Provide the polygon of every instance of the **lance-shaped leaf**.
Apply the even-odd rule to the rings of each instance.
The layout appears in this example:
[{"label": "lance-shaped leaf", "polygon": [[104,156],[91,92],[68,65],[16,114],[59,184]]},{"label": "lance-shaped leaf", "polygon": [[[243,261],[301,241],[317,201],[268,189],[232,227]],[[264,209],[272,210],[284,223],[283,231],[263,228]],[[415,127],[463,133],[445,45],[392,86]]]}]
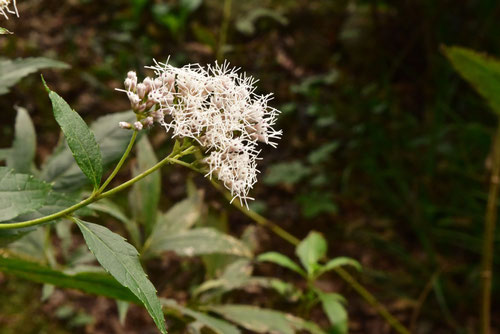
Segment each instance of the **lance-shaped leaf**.
[{"label": "lance-shaped leaf", "polygon": [[[146,177],[133,185],[131,192],[129,194],[129,204],[131,208],[134,219],[144,224],[146,237],[150,235],[156,222],[158,205],[159,203],[161,188],[161,175],[159,171],[155,171]],[[158,160],[150,143],[146,135],[137,144],[137,165],[132,168],[133,177],[140,173],[156,164]]]},{"label": "lance-shaped leaf", "polygon": [[246,257],[251,257],[252,254],[248,247],[239,240],[233,237],[218,231],[212,228],[197,228],[192,230],[182,231],[176,234],[170,235],[161,235],[153,234],[145,248],[145,256],[159,255],[163,251],[173,251],[182,256],[191,256],[207,254],[225,254]]},{"label": "lance-shaped leaf", "polygon": [[347,265],[352,266],[361,272],[362,268],[362,267],[360,263],[354,259],[347,257],[338,257],[336,258],[331,260],[327,262],[324,266],[320,267],[317,274],[318,276],[328,271],[332,270],[341,266],[345,266]]},{"label": "lance-shaped leaf", "polygon": [[443,49],[445,54],[450,61],[463,78],[467,80],[476,90],[481,95],[486,99],[493,110],[500,115],[500,61],[492,57],[465,48],[457,47],[444,47]]},{"label": "lance-shaped leaf", "polygon": [[[119,121],[133,122],[136,118],[135,113],[129,112],[114,113],[98,118],[91,126],[91,131],[94,133],[102,154],[102,161],[105,169],[121,157],[125,150],[131,138],[132,131],[125,131],[117,126]],[[78,190],[88,182],[88,180],[76,163],[69,148],[63,140],[54,151],[50,158],[42,165],[41,178],[52,183],[54,189],[64,191],[71,191]]]},{"label": "lance-shaped leaf", "polygon": [[30,173],[35,155],[36,147],[36,136],[34,127],[30,117],[26,109],[18,107],[17,110],[17,115],[15,125],[15,135],[13,145],[9,152],[6,161],[8,167],[12,168],[19,173]]},{"label": "lance-shaped leaf", "polygon": [[0,27],[0,35],[5,34],[11,34],[13,33],[8,30],[2,27]]},{"label": "lance-shaped leaf", "polygon": [[27,174],[18,174],[5,167],[0,167],[0,221],[6,221],[24,213],[40,208],[44,203],[47,195],[50,189],[50,185]]},{"label": "lance-shaped leaf", "polygon": [[48,89],[49,93],[49,97],[52,103],[54,115],[64,134],[68,145],[73,154],[76,162],[83,172],[88,178],[96,190],[99,186],[102,175],[102,159],[100,150],[93,133],[90,130],[82,118],[67,104],[65,100],[56,93]]},{"label": "lance-shaped leaf", "polygon": [[267,252],[258,256],[257,259],[258,261],[267,262],[271,262],[276,264],[294,271],[305,277],[306,273],[292,260],[288,257],[280,253],[276,252]]},{"label": "lance-shaped leaf", "polygon": [[147,277],[139,261],[137,250],[120,236],[103,226],[83,221],[76,218],[74,220],[80,229],[89,248],[102,266],[106,270],[120,283],[131,291],[144,305],[153,319],[155,323],[162,333],[166,333],[166,326],[160,302],[156,294],[156,289]]},{"label": "lance-shaped leaf", "polygon": [[19,259],[0,257],[0,272],[13,275],[39,283],[50,284],[63,288],[77,289],[88,293],[131,302],[139,303],[139,300],[126,288],[117,282],[114,278],[107,274],[94,272],[83,272],[72,275],[46,267],[36,263]]},{"label": "lance-shaped leaf", "polygon": [[348,333],[348,315],[342,303],[343,299],[342,297],[336,294],[332,293],[324,293],[317,290],[316,292],[318,295],[321,301],[323,309],[333,327],[333,333],[340,334],[344,334]]},{"label": "lance-shaped leaf", "polygon": [[24,77],[41,69],[46,68],[70,68],[67,64],[47,58],[38,57],[36,58],[28,58],[12,60],[3,58],[0,58],[0,95],[8,92],[9,88],[13,86]]}]

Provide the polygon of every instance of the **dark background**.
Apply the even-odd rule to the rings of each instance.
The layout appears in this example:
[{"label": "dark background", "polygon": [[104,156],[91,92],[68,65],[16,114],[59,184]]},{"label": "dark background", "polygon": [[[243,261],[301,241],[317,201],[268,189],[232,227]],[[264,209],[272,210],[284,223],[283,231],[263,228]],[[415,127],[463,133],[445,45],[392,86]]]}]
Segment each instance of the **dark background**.
[{"label": "dark background", "polygon": [[[259,92],[276,94],[272,105],[283,111],[278,125],[285,132],[277,150],[264,149],[260,178],[252,207],[302,239],[312,229],[321,231],[329,242],[329,256],[350,256],[361,261],[365,270],[356,276],[397,316],[418,333],[474,333],[478,327],[479,264],[488,181],[490,143],[497,121],[486,105],[454,71],[439,49],[443,45],[460,45],[498,56],[500,52],[500,1],[490,0],[398,0],[394,1],[272,0],[232,1],[230,16],[224,17],[224,0],[175,1],[143,0],[83,1],[26,0],[17,2],[21,17],[0,23],[16,34],[0,37],[0,55],[7,58],[44,56],[64,61],[73,67],[65,71],[44,70],[47,82],[87,120],[129,108],[127,97],[113,89],[120,87],[128,70],[137,70],[140,78],[148,74],[143,68],[155,59],[179,65],[197,62],[205,64],[224,58],[259,79]],[[109,301],[58,291],[59,302],[39,303],[40,287],[0,276],[0,333],[139,333],[150,321],[139,307],[125,329],[118,324],[115,306]],[[59,132],[39,77],[33,74],[0,99],[0,147],[10,146],[15,115],[14,104],[28,108],[38,133],[37,163],[41,163],[57,143]],[[333,273],[322,282],[326,289],[342,293],[347,298],[352,333],[390,333],[389,326]],[[228,211],[230,230],[237,234],[251,222],[226,204],[200,176],[195,181],[207,191],[207,201]],[[185,171],[164,172],[164,206],[184,197]],[[94,317],[92,323],[74,327],[53,312],[63,301]],[[493,333],[500,333],[500,256],[494,261],[493,310]],[[265,230],[259,230],[260,248],[292,254],[294,249]],[[167,137],[159,128],[150,135],[159,153]],[[176,277],[171,285],[181,300],[188,288]],[[270,273],[301,284],[294,275],[276,268]],[[312,320],[324,325],[325,318],[318,310]],[[196,263],[182,269],[186,271],[201,267]],[[500,251],[497,232],[496,253]]]}]

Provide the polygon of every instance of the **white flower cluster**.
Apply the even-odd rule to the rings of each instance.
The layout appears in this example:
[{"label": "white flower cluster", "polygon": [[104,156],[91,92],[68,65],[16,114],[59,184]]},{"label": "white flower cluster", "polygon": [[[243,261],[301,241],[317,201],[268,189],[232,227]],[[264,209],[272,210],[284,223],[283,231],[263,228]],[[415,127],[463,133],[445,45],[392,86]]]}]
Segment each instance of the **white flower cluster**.
[{"label": "white flower cluster", "polygon": [[[7,14],[15,14],[18,18],[19,16],[16,4],[16,0],[0,0],[0,14],[2,15],[8,20],[9,18]],[[12,9],[10,9],[10,5],[12,4]]]},{"label": "white flower cluster", "polygon": [[151,124],[155,121],[164,126],[167,131],[172,130],[174,137],[195,139],[203,149],[206,156],[205,161],[209,167],[208,177],[214,175],[232,192],[233,198],[239,198],[241,203],[247,205],[249,191],[257,181],[257,162],[259,158],[258,141],[276,147],[275,139],[279,139],[282,132],[273,129],[279,111],[269,106],[268,102],[271,98],[271,94],[262,96],[255,93],[256,80],[244,74],[238,74],[238,69],[230,68],[228,64],[209,66],[205,68],[198,65],[187,65],[181,68],[177,68],[166,63],[155,62],[155,66],[150,67],[155,73],[155,79],[146,78],[142,84],[137,84],[137,77],[129,73],[125,83],[126,90],[134,110],[144,110],[146,119],[151,116]]}]

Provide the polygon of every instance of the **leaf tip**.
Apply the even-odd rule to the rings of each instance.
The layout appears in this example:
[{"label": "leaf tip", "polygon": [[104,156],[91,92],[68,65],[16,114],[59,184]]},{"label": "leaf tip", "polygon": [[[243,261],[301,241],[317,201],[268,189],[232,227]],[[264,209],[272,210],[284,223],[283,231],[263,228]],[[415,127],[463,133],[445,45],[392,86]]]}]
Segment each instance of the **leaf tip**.
[{"label": "leaf tip", "polygon": [[40,75],[41,77],[41,79],[44,86],[47,92],[48,93],[52,92],[51,91],[46,82],[42,74]]}]

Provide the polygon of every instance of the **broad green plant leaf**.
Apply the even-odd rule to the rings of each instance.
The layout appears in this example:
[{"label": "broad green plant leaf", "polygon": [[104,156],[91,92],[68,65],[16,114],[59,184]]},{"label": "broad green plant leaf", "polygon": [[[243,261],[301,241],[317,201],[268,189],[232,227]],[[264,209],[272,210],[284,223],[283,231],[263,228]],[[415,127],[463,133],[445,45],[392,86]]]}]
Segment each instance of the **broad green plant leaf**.
[{"label": "broad green plant leaf", "polygon": [[22,214],[42,207],[50,190],[50,185],[43,181],[36,179],[31,175],[14,173],[11,169],[4,167],[0,167],[0,221],[6,221]]},{"label": "broad green plant leaf", "polygon": [[94,190],[98,188],[100,184],[103,170],[101,153],[94,135],[88,127],[83,119],[67,104],[65,100],[56,93],[52,91],[46,86],[49,93],[49,97],[52,103],[53,111],[56,120],[65,136],[68,145],[73,154],[75,161],[94,186]]},{"label": "broad green plant leaf", "polygon": [[318,270],[318,276],[326,272],[342,266],[348,265],[353,267],[360,271],[362,270],[362,267],[360,263],[354,259],[346,257],[338,257],[329,261],[323,266]]},{"label": "broad green plant leaf", "polygon": [[460,47],[444,47],[443,51],[454,67],[464,79],[468,81],[481,96],[486,99],[493,110],[500,115],[500,62],[498,59],[476,52],[472,50]]},{"label": "broad green plant leaf", "polygon": [[[126,148],[132,135],[132,131],[126,131],[118,127],[118,123],[121,121],[133,122],[136,118],[135,114],[131,111],[115,113],[98,118],[90,127],[99,145],[102,157],[103,168],[107,168],[114,162],[120,159]],[[52,183],[54,189],[64,191],[73,191],[79,189],[88,183],[88,180],[76,163],[70,150],[65,141],[61,141],[50,158],[43,165],[41,174],[43,179]]]},{"label": "broad green plant leaf", "polygon": [[203,324],[203,326],[209,328],[217,334],[241,334],[240,330],[233,325],[221,319],[218,319],[203,313],[184,307],[180,305],[174,300],[161,298],[161,303],[165,308],[174,310],[186,316],[188,316],[196,320],[196,322]]},{"label": "broad green plant leaf", "polygon": [[249,330],[259,333],[268,333],[295,334],[297,331],[306,330],[314,334],[325,333],[316,325],[294,316],[284,313],[278,311],[245,305],[234,305],[228,304],[226,305],[207,306],[209,310],[221,315],[225,318]]},{"label": "broad green plant leaf", "polygon": [[131,302],[139,303],[139,300],[126,288],[117,282],[114,278],[109,275],[104,273],[84,272],[72,275],[46,267],[36,263],[19,259],[0,257],[0,272],[7,274],[14,275],[35,282],[54,285],[63,288],[77,289],[88,293]]},{"label": "broad green plant leaf", "polygon": [[313,274],[317,270],[319,266],[318,262],[321,258],[325,256],[327,251],[327,245],[326,241],[322,235],[319,232],[311,231],[305,239],[300,242],[296,249],[296,254],[299,258],[302,264],[306,269],[309,275]]},{"label": "broad green plant leaf", "polygon": [[162,236],[160,235],[169,235],[178,233],[190,229],[197,221],[201,215],[203,200],[202,192],[196,191],[189,197],[177,203],[169,210],[166,213],[162,214],[158,217],[158,221],[154,228],[152,239]]},{"label": "broad green plant leaf", "polygon": [[276,252],[267,252],[262,254],[257,257],[257,260],[263,262],[271,262],[296,272],[303,276],[307,276],[305,272],[292,260],[288,257],[280,253]]},{"label": "broad green plant leaf", "polygon": [[229,235],[220,232],[212,228],[197,228],[190,230],[184,231],[171,235],[161,235],[153,234],[150,243],[146,244],[145,249],[145,256],[151,256],[158,255],[166,251],[173,251],[182,256],[194,256],[206,254],[223,254],[234,255],[244,257],[251,257],[252,253],[241,241]]},{"label": "broad green plant leaf", "polygon": [[70,66],[64,63],[46,58],[39,57],[35,58],[28,58],[12,60],[3,58],[0,58],[0,95],[3,94],[8,93],[9,89],[24,77],[41,69],[46,68],[59,68],[64,69]]},{"label": "broad green plant leaf", "polygon": [[124,223],[124,225],[128,232],[134,245],[138,246],[141,245],[141,236],[138,224],[133,220],[127,217],[120,207],[109,199],[105,198],[100,200],[89,205],[89,208],[101,212],[105,213]]},{"label": "broad green plant leaf", "polygon": [[131,291],[144,305],[150,314],[158,328],[163,333],[167,333],[166,326],[161,307],[160,302],[156,294],[156,289],[147,277],[139,261],[137,250],[120,236],[103,226],[83,221],[76,218],[74,220],[80,229],[90,250],[96,257],[101,266],[106,270],[120,283]]},{"label": "broad green plant leaf", "polygon": [[318,296],[321,301],[323,309],[329,320],[333,328],[332,333],[337,334],[344,334],[348,333],[348,315],[341,301],[343,299],[336,294],[332,293],[324,293],[317,291]]},{"label": "broad green plant leaf", "polygon": [[289,162],[278,163],[270,166],[266,175],[264,178],[264,182],[269,185],[285,184],[292,185],[297,183],[312,173],[311,167],[305,165],[299,161],[293,161]]},{"label": "broad green plant leaf", "polygon": [[19,173],[29,173],[31,172],[36,149],[36,138],[35,129],[30,117],[26,109],[19,107],[17,110],[17,115],[15,125],[15,134],[14,141],[6,160],[6,166],[12,168]]},{"label": "broad green plant leaf", "polygon": [[[146,237],[150,235],[156,222],[158,205],[159,204],[161,189],[161,175],[160,171],[156,171],[133,185],[132,189],[129,193],[129,203],[134,219],[144,225]],[[146,135],[137,144],[136,148],[137,156],[137,164],[132,169],[133,177],[137,175],[156,164],[158,160],[150,143]]]}]

